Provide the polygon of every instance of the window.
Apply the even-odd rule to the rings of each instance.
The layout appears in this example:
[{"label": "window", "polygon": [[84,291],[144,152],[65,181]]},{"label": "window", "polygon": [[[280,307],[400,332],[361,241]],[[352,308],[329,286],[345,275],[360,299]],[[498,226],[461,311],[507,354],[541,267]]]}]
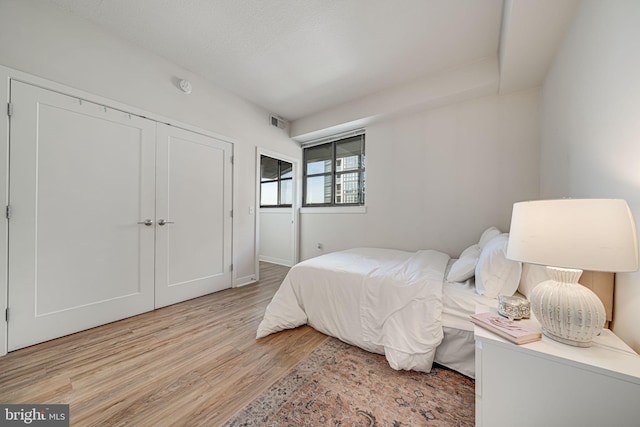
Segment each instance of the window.
[{"label": "window", "polygon": [[293,183],[292,164],[288,162],[261,155],[261,180],[260,207],[292,207],[293,190],[292,181]]},{"label": "window", "polygon": [[304,172],[303,205],[308,207],[319,206],[363,205],[365,192],[365,142],[364,133],[354,136],[348,137],[304,148]]}]

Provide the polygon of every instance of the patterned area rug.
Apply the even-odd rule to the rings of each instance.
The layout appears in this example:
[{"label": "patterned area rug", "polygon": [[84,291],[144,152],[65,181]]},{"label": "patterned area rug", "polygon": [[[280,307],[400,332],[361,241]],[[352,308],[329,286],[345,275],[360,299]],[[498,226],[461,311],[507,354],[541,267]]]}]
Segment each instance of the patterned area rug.
[{"label": "patterned area rug", "polygon": [[319,426],[323,425],[342,426],[474,426],[475,393],[473,380],[451,370],[435,365],[429,374],[407,371],[396,371],[390,368],[384,356],[370,353],[330,337],[316,350],[259,397],[236,414],[225,426]]}]

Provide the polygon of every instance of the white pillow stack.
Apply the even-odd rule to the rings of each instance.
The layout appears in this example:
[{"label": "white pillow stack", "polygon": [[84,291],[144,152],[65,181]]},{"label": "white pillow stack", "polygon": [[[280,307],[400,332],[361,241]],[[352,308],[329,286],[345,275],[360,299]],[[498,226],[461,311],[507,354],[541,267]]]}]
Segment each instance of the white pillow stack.
[{"label": "white pillow stack", "polygon": [[481,249],[478,244],[473,244],[464,250],[461,254],[458,260],[455,261],[451,267],[447,276],[447,280],[450,282],[462,282],[467,280],[474,276],[476,267],[481,251]]},{"label": "white pillow stack", "polygon": [[452,282],[462,282],[467,280],[474,276],[476,272],[476,267],[483,247],[493,238],[501,234],[500,230],[495,227],[490,227],[483,232],[478,243],[470,246],[463,251],[458,259],[453,263],[447,276],[447,281]]},{"label": "white pillow stack", "polygon": [[[523,271],[522,263],[507,259],[506,256],[509,233],[502,233],[497,227],[489,227],[482,234],[478,243],[470,246],[463,251],[458,259],[453,263],[447,276],[447,282],[464,282],[475,275],[475,283],[477,291],[488,298],[496,298],[500,295],[513,295],[520,288],[527,288],[520,291],[527,296],[533,286],[528,279],[526,283],[520,282]],[[536,282],[540,274],[539,270],[534,270]]]},{"label": "white pillow stack", "polygon": [[482,250],[490,240],[491,241],[494,238],[502,234],[500,230],[493,226],[485,230],[482,234],[478,243],[478,244]]},{"label": "white pillow stack", "polygon": [[506,256],[509,234],[505,233],[492,238],[486,244],[483,248],[475,270],[475,278],[476,288],[479,293],[489,298],[496,298],[500,295],[506,295],[510,296],[514,294],[518,288],[522,271],[522,265],[520,262],[507,259]]}]

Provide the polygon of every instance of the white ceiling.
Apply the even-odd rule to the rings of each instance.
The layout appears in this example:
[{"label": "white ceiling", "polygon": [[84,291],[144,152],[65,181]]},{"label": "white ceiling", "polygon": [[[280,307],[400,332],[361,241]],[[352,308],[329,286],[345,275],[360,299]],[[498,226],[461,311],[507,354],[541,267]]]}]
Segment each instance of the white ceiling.
[{"label": "white ceiling", "polygon": [[[503,26],[503,0],[144,0],[48,0],[63,9],[92,21],[105,29],[158,54],[288,120],[294,120],[398,85],[421,77],[498,55],[500,44],[509,39],[501,30]],[[548,8],[536,18],[536,11],[510,15],[527,22],[526,28],[535,28],[537,18],[541,23],[553,19]],[[554,53],[557,39],[545,37],[547,64]],[[529,41],[537,44],[535,32],[528,31],[518,39],[520,45]],[[542,80],[547,65],[535,75],[527,77],[527,84]],[[577,0],[543,0],[548,5],[566,2],[576,4]],[[511,49],[501,60],[521,57]],[[538,1],[542,0],[506,0],[506,4]],[[510,87],[518,87],[518,79],[511,74]],[[516,31],[519,22],[509,22],[509,31]],[[556,30],[564,35],[564,26]],[[501,70],[509,71],[502,63]]]}]

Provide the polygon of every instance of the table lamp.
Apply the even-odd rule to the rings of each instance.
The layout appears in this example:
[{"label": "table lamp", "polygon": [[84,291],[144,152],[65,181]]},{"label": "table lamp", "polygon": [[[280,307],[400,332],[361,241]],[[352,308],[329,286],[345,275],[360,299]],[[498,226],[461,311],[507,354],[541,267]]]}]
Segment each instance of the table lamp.
[{"label": "table lamp", "polygon": [[600,333],[605,321],[605,308],[595,293],[578,283],[582,270],[613,272],[629,272],[638,270],[638,247],[635,223],[627,203],[620,199],[557,199],[514,203],[513,208],[507,254],[507,258],[518,261],[546,266],[550,279],[535,286],[530,295],[531,309],[541,326],[543,334],[552,339],[567,344],[580,347],[590,347],[592,339]]}]

